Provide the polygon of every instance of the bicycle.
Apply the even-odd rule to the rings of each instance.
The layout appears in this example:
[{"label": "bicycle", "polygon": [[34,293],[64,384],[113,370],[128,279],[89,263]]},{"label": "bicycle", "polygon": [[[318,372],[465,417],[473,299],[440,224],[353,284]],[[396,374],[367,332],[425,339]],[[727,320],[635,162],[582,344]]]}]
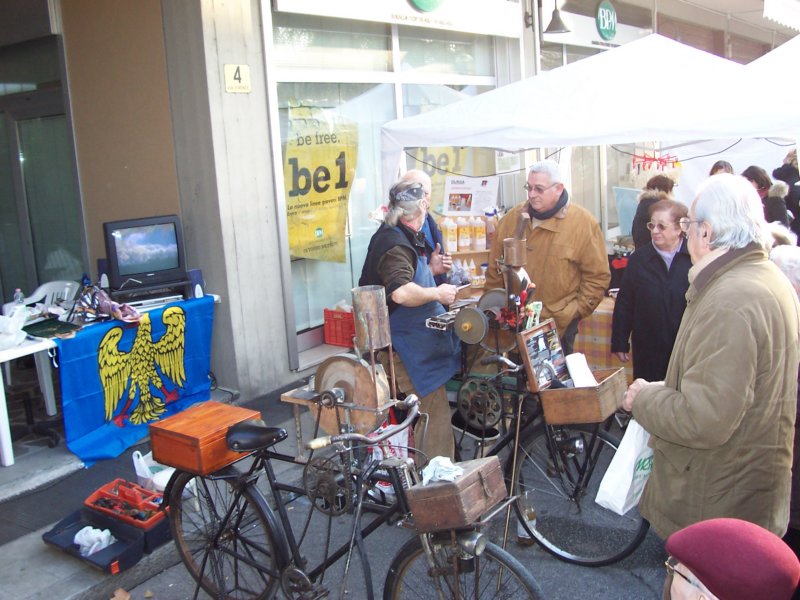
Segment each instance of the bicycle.
[{"label": "bicycle", "polygon": [[[517,498],[514,507],[517,518],[528,537],[558,559],[574,564],[596,567],[612,564],[630,555],[645,538],[650,525],[634,507],[624,515],[619,515],[594,503],[598,488],[619,444],[619,438],[611,431],[623,425],[614,414],[601,424],[550,425],[546,421],[538,394],[527,391],[527,375],[520,365],[501,355],[494,355],[483,359],[481,364],[498,364],[498,373],[485,379],[486,385],[465,381],[472,397],[465,411],[464,432],[472,426],[473,436],[497,425],[505,430],[491,432],[492,447],[485,455],[498,455],[507,449],[504,470],[512,495]],[[478,449],[490,445],[484,439],[478,441]],[[455,440],[459,444],[465,439],[463,434]],[[460,389],[458,402],[464,404]]]},{"label": "bicycle", "polygon": [[[164,493],[172,534],[182,560],[196,582],[195,599],[201,588],[215,598],[254,599],[271,598],[281,589],[287,598],[307,600],[327,597],[331,591],[322,582],[327,569],[342,558],[346,558],[339,596],[343,596],[353,552],[359,553],[368,597],[374,598],[370,567],[363,540],[383,524],[394,524],[414,531],[406,490],[420,480],[412,458],[391,457],[364,461],[363,449],[379,444],[411,424],[418,414],[418,400],[411,396],[395,405],[409,412],[404,420],[372,438],[355,432],[315,438],[306,446],[314,451],[332,447],[334,452],[321,458],[312,456],[304,467],[304,486],[278,481],[272,460],[302,465],[295,458],[278,452],[273,448],[288,435],[284,429],[265,426],[264,422],[248,421],[229,427],[226,439],[229,448],[253,460],[247,468],[240,468],[241,460],[205,477],[180,470],[173,475]],[[400,600],[407,598],[519,598],[542,599],[540,588],[530,572],[506,551],[485,539],[480,523],[455,530],[413,535],[392,559],[384,584],[383,599]],[[327,545],[320,560],[312,566],[307,553],[320,547],[300,547],[309,531],[311,514],[323,514],[328,523],[327,538],[329,544],[333,518],[347,513],[354,516],[347,540],[333,550]],[[371,502],[365,491],[379,482],[391,482],[396,496],[395,501]],[[316,399],[320,407],[336,406],[345,395],[339,390],[323,391]],[[311,505],[307,520],[290,517],[291,504],[303,498]],[[261,474],[265,475],[269,501],[257,486]],[[364,527],[361,523],[365,510],[376,515]],[[501,511],[512,499],[501,504],[487,519]]]}]

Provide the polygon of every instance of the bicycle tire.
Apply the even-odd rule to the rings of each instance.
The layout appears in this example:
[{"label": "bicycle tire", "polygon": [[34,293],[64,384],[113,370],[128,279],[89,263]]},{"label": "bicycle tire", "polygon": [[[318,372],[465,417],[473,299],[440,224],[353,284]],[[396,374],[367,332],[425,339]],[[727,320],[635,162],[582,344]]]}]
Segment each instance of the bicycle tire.
[{"label": "bicycle tire", "polygon": [[[599,567],[614,563],[630,555],[642,542],[650,525],[639,513],[637,505],[622,516],[600,506],[595,501],[599,485],[619,444],[619,439],[598,427],[595,453],[596,463],[589,477],[589,484],[577,495],[575,491],[575,482],[580,469],[587,468],[590,457],[587,451],[595,427],[579,425],[549,427],[550,431],[560,437],[559,448],[552,456],[548,449],[545,426],[540,424],[520,443],[515,479],[512,483],[513,494],[520,496],[515,505],[517,517],[527,533],[545,550],[563,561],[578,565]],[[533,505],[535,520],[531,523],[523,517],[524,503],[522,495],[526,491],[529,495],[528,503]],[[584,451],[570,456],[569,448],[574,448],[577,439],[584,443]]]},{"label": "bicycle tire", "polygon": [[[436,566],[432,568],[424,551],[420,537],[416,536],[404,544],[395,556],[385,578],[383,600],[429,599],[476,600],[482,599],[503,600],[518,600],[523,599],[540,600],[544,598],[538,583],[528,569],[509,553],[491,542],[487,542],[484,551],[475,560],[473,572],[460,572],[458,579],[459,585],[457,594],[453,577],[446,574],[453,566],[452,558],[460,552],[454,550],[449,536],[438,543],[433,536],[428,536],[432,546]],[[497,589],[497,576],[502,571],[501,588]]]},{"label": "bicycle tire", "polygon": [[280,565],[284,564],[278,543],[283,539],[271,524],[270,511],[261,494],[248,487],[238,490],[234,482],[226,479],[212,479],[180,471],[173,479],[169,501],[170,529],[181,559],[194,580],[213,598],[237,600],[257,600],[272,597],[280,583]]}]

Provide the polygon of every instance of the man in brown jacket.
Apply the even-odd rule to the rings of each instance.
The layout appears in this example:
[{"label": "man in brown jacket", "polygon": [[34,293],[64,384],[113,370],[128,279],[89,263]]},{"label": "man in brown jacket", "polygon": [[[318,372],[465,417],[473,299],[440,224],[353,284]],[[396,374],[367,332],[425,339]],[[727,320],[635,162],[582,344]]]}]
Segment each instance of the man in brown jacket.
[{"label": "man in brown jacket", "polygon": [[653,470],[640,501],[640,512],[663,538],[686,526],[709,518],[728,517],[750,521],[782,537],[787,529],[797,384],[800,307],[790,283],[766,255],[771,241],[758,194],[743,177],[722,173],[709,178],[697,194],[688,217],[680,221],[694,265],[690,271],[687,304],[664,382],[650,383],[638,378],[629,388],[622,403],[649,433],[654,454]]},{"label": "man in brown jacket", "polygon": [[571,201],[562,180],[558,163],[550,160],[543,160],[530,166],[526,185],[527,202],[512,209],[499,223],[489,255],[489,268],[486,275],[486,288],[504,287],[502,274],[496,266],[503,253],[503,239],[514,236],[521,213],[526,210],[532,217],[525,233],[527,241],[526,270],[536,285],[536,299],[543,302],[542,319],[554,318],[565,354],[571,353],[579,319],[591,314],[601,301],[610,280],[610,273],[605,243],[599,225],[589,211]]}]

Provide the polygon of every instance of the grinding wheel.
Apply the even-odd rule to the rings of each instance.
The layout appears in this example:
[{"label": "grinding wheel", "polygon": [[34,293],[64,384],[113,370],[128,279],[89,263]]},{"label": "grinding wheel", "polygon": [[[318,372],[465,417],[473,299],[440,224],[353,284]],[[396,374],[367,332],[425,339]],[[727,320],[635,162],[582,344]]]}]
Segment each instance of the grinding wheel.
[{"label": "grinding wheel", "polygon": [[458,338],[463,342],[467,344],[477,344],[481,342],[487,334],[489,327],[489,320],[485,313],[481,310],[471,306],[461,308],[454,320],[454,330]]},{"label": "grinding wheel", "polygon": [[491,352],[505,353],[517,347],[517,343],[514,330],[507,325],[499,323],[497,319],[501,309],[507,308],[508,302],[508,296],[504,288],[495,288],[483,293],[476,306],[488,317],[488,331],[480,343],[483,348]]},{"label": "grinding wheel", "polygon": [[[320,427],[328,434],[338,434],[338,423],[349,423],[355,432],[365,434],[374,431],[385,419],[385,410],[378,410],[388,403],[390,397],[389,384],[383,368],[379,363],[375,368],[376,380],[372,380],[372,369],[367,362],[351,354],[344,354],[328,358],[320,364],[316,372],[314,385],[316,393],[338,387],[345,391],[345,403],[355,404],[364,409],[321,408]],[[316,413],[317,408],[312,406],[312,412]]]}]

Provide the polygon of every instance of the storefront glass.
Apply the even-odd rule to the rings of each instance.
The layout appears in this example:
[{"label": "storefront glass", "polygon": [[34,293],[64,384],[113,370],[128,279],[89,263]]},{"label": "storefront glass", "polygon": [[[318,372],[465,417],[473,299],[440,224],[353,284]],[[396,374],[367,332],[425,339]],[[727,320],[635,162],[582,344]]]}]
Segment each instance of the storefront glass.
[{"label": "storefront glass", "polygon": [[471,75],[494,76],[493,61],[494,51],[492,38],[449,31],[399,27],[399,44],[401,56],[401,71],[422,71],[428,73],[447,73],[463,75]]}]

